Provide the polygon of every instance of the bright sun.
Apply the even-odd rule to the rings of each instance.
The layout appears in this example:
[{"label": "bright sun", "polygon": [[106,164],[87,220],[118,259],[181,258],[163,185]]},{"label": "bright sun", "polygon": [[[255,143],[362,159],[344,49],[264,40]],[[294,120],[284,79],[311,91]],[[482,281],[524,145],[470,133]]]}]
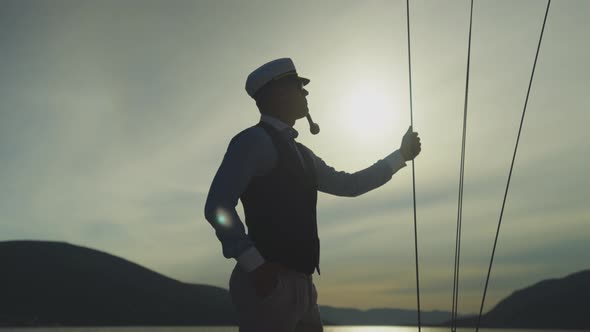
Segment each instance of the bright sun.
[{"label": "bright sun", "polygon": [[391,85],[384,82],[371,80],[372,81],[358,81],[358,85],[353,87],[348,94],[342,97],[342,104],[339,110],[342,128],[346,130],[352,140],[362,145],[371,144],[378,144],[391,137],[391,133],[399,133],[402,127],[399,121],[399,101],[393,91],[395,91]]}]

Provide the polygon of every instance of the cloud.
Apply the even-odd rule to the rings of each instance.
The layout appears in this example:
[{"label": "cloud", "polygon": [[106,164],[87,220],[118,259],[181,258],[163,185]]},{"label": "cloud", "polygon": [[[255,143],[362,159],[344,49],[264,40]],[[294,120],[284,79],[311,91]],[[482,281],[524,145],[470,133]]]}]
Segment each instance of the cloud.
[{"label": "cloud", "polygon": [[[105,250],[181,280],[225,286],[234,261],[223,258],[220,243],[202,214],[207,191],[232,135],[257,122],[258,110],[243,89],[245,76],[256,66],[275,57],[290,56],[312,79],[310,99],[316,121],[322,124],[322,134],[312,139],[302,123],[300,140],[338,168],[353,171],[368,166],[397,148],[409,117],[404,9],[387,1],[360,6],[355,2],[289,3],[146,3],[90,2],[58,1],[50,5],[13,1],[3,7],[0,21],[8,23],[0,33],[3,63],[0,90],[0,240],[28,238],[66,241]],[[536,74],[501,231],[488,304],[528,282],[587,268],[582,256],[569,253],[589,251],[583,234],[588,234],[590,183],[585,171],[590,167],[586,149],[589,102],[585,98],[587,62],[585,2],[554,4]],[[540,22],[538,16],[522,14],[543,9],[524,3],[515,6],[488,6],[478,9],[474,38],[469,107],[462,252],[462,310],[474,311],[492,244]],[[460,3],[442,6],[434,2],[412,8],[415,127],[423,137],[423,154],[416,160],[418,223],[421,275],[426,308],[443,309],[449,303],[454,244],[466,48],[467,9]],[[317,279],[323,303],[362,307],[387,305],[412,308],[414,275],[411,169],[407,166],[383,187],[355,199],[321,196],[318,206],[324,275]],[[359,82],[378,81],[391,88],[392,122],[390,129],[376,135],[374,144],[359,146],[338,122],[342,103]],[[282,23],[268,31],[273,19]],[[288,13],[280,17],[266,14],[270,12]],[[358,109],[359,117],[371,113]],[[304,14],[308,25],[299,24]]]}]

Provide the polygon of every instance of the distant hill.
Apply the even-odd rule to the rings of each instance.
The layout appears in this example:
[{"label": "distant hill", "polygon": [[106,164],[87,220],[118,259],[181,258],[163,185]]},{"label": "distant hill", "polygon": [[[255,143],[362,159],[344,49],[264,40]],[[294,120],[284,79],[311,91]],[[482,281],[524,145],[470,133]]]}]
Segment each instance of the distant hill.
[{"label": "distant hill", "polygon": [[64,243],[33,241],[9,241],[0,243],[0,324],[5,326],[28,325],[102,326],[112,325],[236,325],[236,317],[228,291],[217,287],[184,283],[167,277],[128,261],[99,251]]},{"label": "distant hill", "polygon": [[[92,249],[59,242],[31,241],[0,241],[0,326],[47,325],[78,326],[181,325],[237,325],[236,316],[228,290],[216,287],[183,283],[121,258]],[[416,312],[411,310],[385,309],[362,310],[319,306],[326,325],[411,325],[416,323]],[[425,322],[440,323],[449,318],[449,313],[433,312],[421,314]]]},{"label": "distant hill", "polygon": [[[482,317],[481,327],[508,328],[570,329],[590,329],[590,269],[566,276],[565,278],[544,280],[524,289],[518,290],[500,302],[489,312]],[[477,316],[459,320],[458,326],[476,326]]]},{"label": "distant hill", "polygon": [[[227,289],[210,286],[184,283],[170,278],[126,260],[100,251],[60,242],[28,241],[0,241],[0,326],[83,326],[216,325],[237,325],[237,318]],[[483,318],[483,326],[494,327],[535,328],[567,328],[590,329],[590,270],[580,272],[561,279],[543,281],[525,289],[517,291],[502,301]],[[416,313],[412,310],[386,309],[364,310],[319,306],[326,325],[416,325]],[[450,315],[447,311],[422,312],[422,322],[426,325],[443,325]],[[475,317],[460,319],[459,326],[475,325]]]},{"label": "distant hill", "polygon": [[[366,310],[362,310],[350,308],[338,308],[327,306],[320,306],[320,311],[323,318],[337,325],[402,325],[413,326],[417,325],[417,314],[416,310],[410,310],[387,308],[379,308]],[[451,317],[451,312],[439,311],[421,311],[421,322],[425,325],[441,325]]]}]

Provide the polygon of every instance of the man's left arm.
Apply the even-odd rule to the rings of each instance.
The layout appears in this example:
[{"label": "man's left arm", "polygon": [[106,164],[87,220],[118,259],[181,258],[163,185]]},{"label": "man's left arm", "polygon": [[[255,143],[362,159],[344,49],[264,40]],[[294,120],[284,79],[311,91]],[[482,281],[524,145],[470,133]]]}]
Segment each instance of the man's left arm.
[{"label": "man's left arm", "polygon": [[354,197],[358,196],[379,187],[388,182],[397,171],[407,165],[399,149],[367,168],[353,173],[349,173],[342,171],[338,171],[328,165],[320,158],[314,154],[311,150],[306,148],[307,151],[312,157],[317,178],[319,191],[339,196]]}]

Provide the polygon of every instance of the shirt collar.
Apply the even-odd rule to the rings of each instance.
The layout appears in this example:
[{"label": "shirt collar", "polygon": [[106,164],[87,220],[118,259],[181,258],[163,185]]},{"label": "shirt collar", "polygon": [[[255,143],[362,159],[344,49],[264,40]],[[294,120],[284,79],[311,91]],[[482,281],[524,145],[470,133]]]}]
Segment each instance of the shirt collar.
[{"label": "shirt collar", "polygon": [[293,138],[293,139],[298,137],[298,131],[293,128],[280,120],[277,118],[266,114],[262,114],[260,120],[261,121],[266,123],[272,126],[280,132],[285,133],[291,138]]}]

